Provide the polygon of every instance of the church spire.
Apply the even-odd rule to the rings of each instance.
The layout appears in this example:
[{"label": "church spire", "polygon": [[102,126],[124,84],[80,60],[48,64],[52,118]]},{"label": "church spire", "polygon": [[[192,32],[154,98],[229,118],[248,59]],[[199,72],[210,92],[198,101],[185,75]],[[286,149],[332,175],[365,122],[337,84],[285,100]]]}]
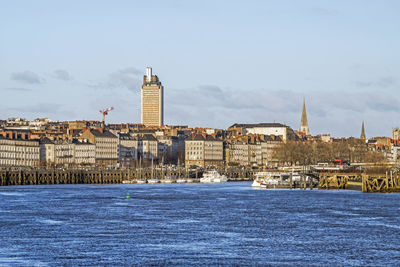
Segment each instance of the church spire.
[{"label": "church spire", "polygon": [[310,135],[308,124],[307,116],[306,111],[305,98],[303,101],[303,107],[301,119],[301,123],[299,131],[305,134],[306,135]]},{"label": "church spire", "polygon": [[360,139],[366,140],[366,136],[365,131],[364,122],[363,120],[362,125],[361,134]]}]

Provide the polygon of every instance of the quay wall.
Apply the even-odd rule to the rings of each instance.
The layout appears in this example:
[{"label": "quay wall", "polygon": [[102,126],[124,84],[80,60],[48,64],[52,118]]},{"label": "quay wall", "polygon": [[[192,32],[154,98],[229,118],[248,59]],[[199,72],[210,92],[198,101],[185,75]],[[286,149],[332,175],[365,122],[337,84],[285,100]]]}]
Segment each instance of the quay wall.
[{"label": "quay wall", "polygon": [[[21,185],[39,185],[62,184],[119,184],[125,182],[132,183],[136,183],[137,180],[146,180],[154,178],[162,180],[170,178],[176,179],[181,178],[192,178],[195,182],[202,176],[202,172],[189,172],[182,169],[173,171],[144,169],[122,170],[49,170],[37,169],[35,170],[0,170],[0,186]],[[232,172],[221,172],[229,177],[231,181],[251,181],[253,178],[253,173],[247,172]]]}]

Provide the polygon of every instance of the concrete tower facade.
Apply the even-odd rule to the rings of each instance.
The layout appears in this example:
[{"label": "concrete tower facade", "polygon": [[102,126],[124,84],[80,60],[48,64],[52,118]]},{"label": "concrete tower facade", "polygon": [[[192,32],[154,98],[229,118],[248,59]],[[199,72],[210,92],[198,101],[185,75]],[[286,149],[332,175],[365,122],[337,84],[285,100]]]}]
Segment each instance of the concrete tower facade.
[{"label": "concrete tower facade", "polygon": [[147,126],[160,126],[164,124],[164,106],[163,102],[164,100],[163,87],[161,83],[156,75],[152,75],[152,67],[147,67],[146,71],[146,75],[144,76],[142,88],[141,93],[141,123]]},{"label": "concrete tower facade", "polygon": [[306,110],[305,100],[303,100],[303,108],[302,112],[301,121],[299,132],[301,132],[308,136],[310,133],[308,123],[307,117]]}]

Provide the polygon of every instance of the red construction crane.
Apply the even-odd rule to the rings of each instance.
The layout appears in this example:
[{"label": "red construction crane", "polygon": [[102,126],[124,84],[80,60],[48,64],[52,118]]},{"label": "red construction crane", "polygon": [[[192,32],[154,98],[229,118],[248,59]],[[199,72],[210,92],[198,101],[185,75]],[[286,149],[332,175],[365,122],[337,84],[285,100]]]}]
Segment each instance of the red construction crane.
[{"label": "red construction crane", "polygon": [[108,112],[114,109],[114,107],[112,107],[102,110],[100,110],[100,114],[101,112],[103,116],[102,121],[103,127],[105,124],[105,118],[107,114],[108,116]]}]

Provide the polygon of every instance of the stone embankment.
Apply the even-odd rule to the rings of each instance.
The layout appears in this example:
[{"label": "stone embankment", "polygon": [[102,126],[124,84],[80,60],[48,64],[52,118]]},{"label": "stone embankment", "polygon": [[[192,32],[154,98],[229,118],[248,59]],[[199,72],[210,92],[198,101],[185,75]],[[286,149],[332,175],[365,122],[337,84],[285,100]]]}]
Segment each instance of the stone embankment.
[{"label": "stone embankment", "polygon": [[[25,170],[0,170],[0,186],[19,185],[35,185],[58,184],[110,184],[131,183],[135,183],[140,180],[158,179],[162,181],[171,179],[175,181],[181,178],[191,178],[191,181],[197,182],[202,175],[202,172],[192,171],[187,171],[183,168],[180,170],[141,169],[123,170],[45,170],[41,169]],[[254,173],[239,171],[228,171],[223,173],[229,177],[231,181],[251,181]]]}]

